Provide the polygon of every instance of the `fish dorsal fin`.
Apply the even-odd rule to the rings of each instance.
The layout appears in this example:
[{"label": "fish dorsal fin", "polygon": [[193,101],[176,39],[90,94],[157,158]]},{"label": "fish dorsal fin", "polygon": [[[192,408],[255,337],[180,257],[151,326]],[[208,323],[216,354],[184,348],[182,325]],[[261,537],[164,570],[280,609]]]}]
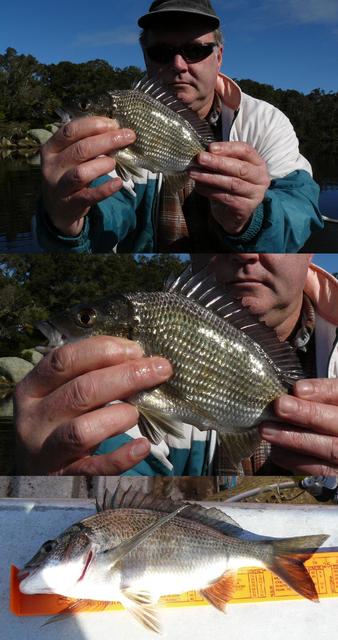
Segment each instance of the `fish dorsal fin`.
[{"label": "fish dorsal fin", "polygon": [[201,589],[201,594],[215,607],[221,611],[225,612],[226,605],[229,600],[233,597],[236,587],[236,577],[235,573],[227,572],[216,582],[210,586],[202,590]]},{"label": "fish dorsal fin", "polygon": [[190,264],[176,279],[172,279],[166,283],[166,291],[182,295],[198,303],[233,325],[237,329],[241,330],[261,348],[262,354],[269,357],[286,384],[291,385],[298,379],[305,376],[295,349],[287,342],[280,342],[274,330],[261,321],[237,300],[233,299],[225,287],[216,281],[215,275],[210,271],[208,265],[194,275]]},{"label": "fish dorsal fin", "polygon": [[209,526],[227,535],[232,536],[238,535],[243,531],[239,524],[231,517],[216,507],[207,508],[195,503],[188,503],[184,501],[174,501],[170,498],[165,498],[148,493],[144,493],[135,489],[131,484],[127,490],[123,489],[122,484],[118,484],[114,494],[107,497],[106,502],[112,509],[127,508],[139,508],[146,509],[163,513],[172,513],[180,507],[185,507],[178,515],[182,518]]},{"label": "fish dorsal fin", "polygon": [[199,118],[196,113],[175,96],[172,92],[157,80],[149,77],[145,75],[134,85],[133,90],[148,95],[181,116],[195,131],[206,148],[210,143],[214,142],[215,139],[211,129],[207,121]]}]

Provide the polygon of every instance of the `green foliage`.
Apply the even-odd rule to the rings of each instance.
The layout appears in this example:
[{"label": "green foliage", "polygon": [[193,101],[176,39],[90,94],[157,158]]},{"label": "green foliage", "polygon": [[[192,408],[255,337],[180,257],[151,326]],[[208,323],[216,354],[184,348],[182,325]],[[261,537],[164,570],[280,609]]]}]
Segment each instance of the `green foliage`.
[{"label": "green foliage", "polygon": [[36,346],[42,340],[33,327],[38,320],[44,320],[68,307],[81,302],[89,302],[112,293],[120,293],[139,290],[144,291],[162,290],[165,279],[172,273],[177,274],[183,269],[181,259],[168,255],[158,255],[150,257],[127,255],[44,254],[16,254],[14,255],[0,255],[0,356],[17,355],[23,350]]}]

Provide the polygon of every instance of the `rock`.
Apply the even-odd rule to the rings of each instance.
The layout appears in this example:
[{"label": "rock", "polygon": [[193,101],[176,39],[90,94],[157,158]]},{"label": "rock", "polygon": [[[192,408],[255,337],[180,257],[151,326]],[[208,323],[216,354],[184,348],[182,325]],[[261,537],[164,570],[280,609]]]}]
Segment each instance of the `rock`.
[{"label": "rock", "polygon": [[34,365],[21,358],[17,357],[0,357],[0,376],[2,376],[10,382],[17,383],[26,375],[33,369]]},{"label": "rock", "polygon": [[3,148],[12,148],[16,146],[10,141],[10,140],[5,137],[2,137],[0,141],[0,147]]},{"label": "rock", "polygon": [[8,392],[3,399],[0,399],[0,418],[13,416],[13,403],[11,395],[11,392],[16,384],[27,374],[33,369],[34,365],[21,358],[15,357],[0,357],[0,378],[2,383],[1,385],[4,392],[6,384],[7,383]]},{"label": "rock", "polygon": [[22,358],[35,366],[43,357],[43,355],[39,352],[34,349],[26,349],[21,352],[21,354]]},{"label": "rock", "polygon": [[44,128],[49,131],[53,134],[57,132],[60,127],[61,126],[53,123],[45,125],[47,126]]},{"label": "rock", "polygon": [[52,133],[52,132],[45,129],[31,129],[27,131],[27,136],[29,136],[39,143],[40,144],[45,144],[53,134]]},{"label": "rock", "polygon": [[25,136],[25,137],[18,140],[17,145],[20,148],[30,148],[38,145],[38,143],[35,139]]}]

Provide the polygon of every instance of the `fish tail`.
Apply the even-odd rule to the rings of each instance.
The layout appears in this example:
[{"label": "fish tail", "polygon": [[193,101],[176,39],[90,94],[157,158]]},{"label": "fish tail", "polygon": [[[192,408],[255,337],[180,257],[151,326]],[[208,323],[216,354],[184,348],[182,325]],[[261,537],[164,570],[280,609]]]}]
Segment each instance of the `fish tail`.
[{"label": "fish tail", "polygon": [[304,566],[304,562],[311,557],[316,550],[324,543],[328,536],[326,535],[314,535],[312,536],[306,536],[296,537],[275,541],[271,541],[272,545],[272,560],[267,563],[267,567],[298,593],[304,597],[312,601],[318,601],[318,596],[315,585],[310,575]]}]

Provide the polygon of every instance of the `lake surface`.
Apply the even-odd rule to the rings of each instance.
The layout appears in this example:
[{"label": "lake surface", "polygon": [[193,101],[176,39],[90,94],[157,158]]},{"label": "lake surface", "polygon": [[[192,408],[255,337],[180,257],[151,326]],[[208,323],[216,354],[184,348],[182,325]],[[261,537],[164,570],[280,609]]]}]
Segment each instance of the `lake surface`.
[{"label": "lake surface", "polygon": [[[41,179],[39,165],[28,163],[37,161],[35,159],[28,161],[23,158],[11,158],[0,159],[0,253],[18,253],[39,251],[32,229],[32,219],[34,215],[37,200],[40,190]],[[338,221],[338,159],[324,158],[312,161],[315,178],[321,187],[320,206],[323,215]],[[328,251],[338,251],[338,224],[327,223],[325,232],[320,235],[315,250],[323,252]]]}]

